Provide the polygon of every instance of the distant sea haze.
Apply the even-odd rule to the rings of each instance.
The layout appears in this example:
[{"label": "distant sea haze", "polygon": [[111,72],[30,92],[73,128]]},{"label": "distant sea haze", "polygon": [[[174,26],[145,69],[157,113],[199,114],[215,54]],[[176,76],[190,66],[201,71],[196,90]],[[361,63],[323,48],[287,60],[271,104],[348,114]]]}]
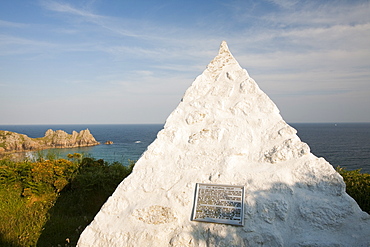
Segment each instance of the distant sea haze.
[{"label": "distant sea haze", "polygon": [[[56,130],[60,129],[72,134],[73,130],[78,131],[88,128],[95,138],[102,144],[97,146],[80,148],[66,149],[58,149],[54,151],[64,158],[69,153],[83,153],[97,159],[103,159],[109,162],[117,161],[125,165],[128,164],[128,160],[138,160],[149,144],[155,140],[157,134],[164,126],[160,124],[154,124],[146,125],[141,125],[0,125],[0,130],[6,130],[24,134],[32,138],[42,137],[48,129]],[[352,170],[361,168],[363,173],[370,173],[370,123],[341,123],[337,124],[327,123],[293,123],[289,124],[296,129],[301,140],[309,145],[312,153],[319,157],[323,157],[335,167],[340,166]],[[111,145],[103,145],[108,140],[114,143]]]}]

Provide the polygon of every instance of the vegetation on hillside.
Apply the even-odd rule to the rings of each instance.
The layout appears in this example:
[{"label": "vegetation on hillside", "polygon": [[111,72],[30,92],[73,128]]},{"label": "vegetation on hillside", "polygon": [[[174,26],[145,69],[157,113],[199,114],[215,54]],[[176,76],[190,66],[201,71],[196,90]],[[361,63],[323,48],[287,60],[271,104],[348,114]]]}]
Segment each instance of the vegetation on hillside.
[{"label": "vegetation on hillside", "polygon": [[343,178],[346,185],[346,191],[358,204],[362,210],[370,214],[370,174],[360,172],[361,169],[349,171],[344,168],[338,166],[336,170]]},{"label": "vegetation on hillside", "polygon": [[101,160],[87,157],[83,158],[80,154],[69,154],[68,159],[48,159],[40,158],[36,161],[13,162],[8,160],[0,160],[0,222],[6,222],[6,224],[0,224],[0,246],[12,246],[16,247],[25,246],[75,246],[81,232],[92,220],[103,204],[112,193],[121,181],[131,173],[134,164],[131,160],[129,166],[124,166],[117,162],[110,164]]}]

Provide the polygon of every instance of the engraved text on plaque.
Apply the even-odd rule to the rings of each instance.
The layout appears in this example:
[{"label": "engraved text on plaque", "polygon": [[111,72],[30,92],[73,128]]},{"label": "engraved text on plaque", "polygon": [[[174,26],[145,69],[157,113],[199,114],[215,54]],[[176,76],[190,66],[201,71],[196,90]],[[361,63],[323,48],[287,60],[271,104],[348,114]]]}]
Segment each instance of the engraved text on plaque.
[{"label": "engraved text on plaque", "polygon": [[244,186],[219,185],[213,184],[203,184],[197,183],[196,186],[195,199],[193,211],[192,216],[192,220],[197,221],[202,221],[207,222],[228,224],[242,226],[244,225]]}]

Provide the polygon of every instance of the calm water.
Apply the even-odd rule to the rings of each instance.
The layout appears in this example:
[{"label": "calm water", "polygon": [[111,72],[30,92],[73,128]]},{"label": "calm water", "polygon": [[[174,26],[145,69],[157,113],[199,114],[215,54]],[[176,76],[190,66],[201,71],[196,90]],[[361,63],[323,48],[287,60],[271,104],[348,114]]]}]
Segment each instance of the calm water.
[{"label": "calm water", "polygon": [[[128,160],[138,160],[149,144],[156,138],[158,131],[162,129],[164,125],[10,125],[0,125],[0,129],[25,134],[33,138],[44,136],[44,133],[50,128],[54,130],[60,129],[72,134],[72,130],[78,131],[88,128],[94,136],[102,145],[90,147],[67,149],[56,149],[63,158],[69,153],[76,153],[74,152],[89,154],[93,157],[99,159],[103,159],[110,162],[117,161],[127,165]],[[312,153],[319,157],[323,157],[335,167],[339,165],[350,170],[362,168],[362,172],[370,173],[370,123],[360,123],[352,124],[291,124],[298,132],[299,137],[310,146]],[[114,141],[113,145],[103,145],[106,140]]]},{"label": "calm water", "polygon": [[309,145],[312,153],[319,157],[323,157],[335,167],[339,165],[339,166],[347,168],[348,170],[361,169],[362,172],[370,173],[370,123],[344,123],[340,124],[289,124],[298,131],[298,136]]}]

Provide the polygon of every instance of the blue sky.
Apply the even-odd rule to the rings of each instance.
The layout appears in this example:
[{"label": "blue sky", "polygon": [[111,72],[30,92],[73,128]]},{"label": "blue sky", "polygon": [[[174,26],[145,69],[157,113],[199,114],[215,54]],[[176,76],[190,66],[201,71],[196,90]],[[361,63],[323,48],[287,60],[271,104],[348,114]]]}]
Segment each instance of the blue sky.
[{"label": "blue sky", "polygon": [[226,40],[231,51],[242,67],[246,69],[262,89],[276,104],[286,122],[370,122],[370,1],[312,0],[307,1],[291,0],[204,0],[132,1],[116,0],[64,1],[44,0],[36,1],[13,0],[0,2],[0,124],[89,124],[164,123],[169,114],[176,108],[186,90],[217,53],[221,40]]}]

